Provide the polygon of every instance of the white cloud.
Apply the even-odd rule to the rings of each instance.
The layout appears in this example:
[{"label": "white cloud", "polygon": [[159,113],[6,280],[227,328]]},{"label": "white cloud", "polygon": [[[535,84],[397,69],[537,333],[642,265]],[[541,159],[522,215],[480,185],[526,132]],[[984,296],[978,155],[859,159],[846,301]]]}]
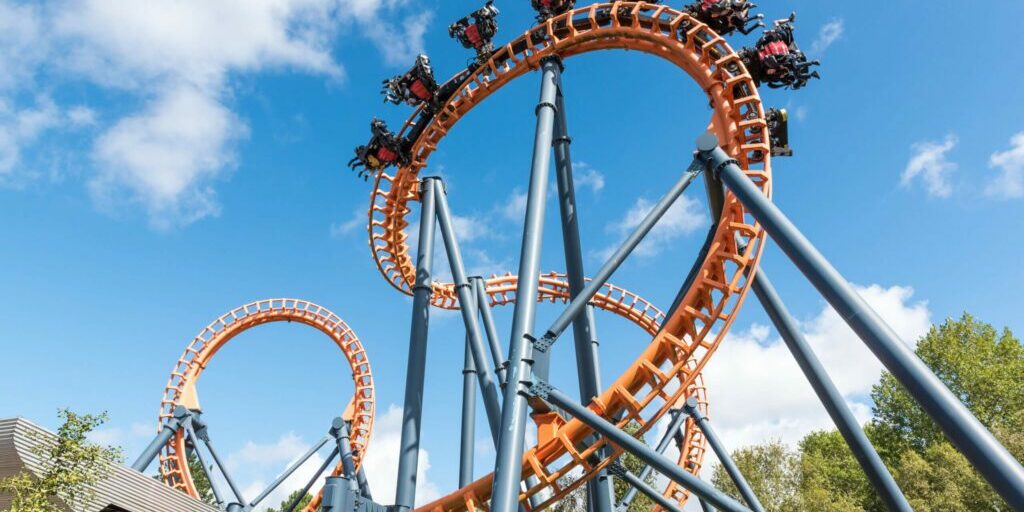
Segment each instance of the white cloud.
[{"label": "white cloud", "polygon": [[[395,496],[401,435],[402,409],[391,403],[385,413],[378,416],[374,424],[374,430],[371,444],[364,462],[365,472],[373,495],[378,499],[386,502]],[[444,495],[437,484],[428,477],[431,466],[429,453],[421,448],[419,454],[419,465],[417,475],[417,483],[416,504],[421,505],[432,501]]]},{"label": "white cloud", "polygon": [[958,138],[950,133],[942,142],[927,141],[919,142],[912,145],[912,156],[901,175],[901,184],[905,187],[910,186],[914,180],[920,177],[923,181],[929,196],[944,198],[951,196],[953,188],[950,182],[950,176],[958,167],[956,163],[949,161],[946,154],[958,144]]},{"label": "white cloud", "polygon": [[604,188],[605,182],[604,176],[602,173],[585,162],[573,162],[573,176],[574,184],[577,189],[589,188],[592,192],[596,193],[600,191]]},{"label": "white cloud", "polygon": [[[151,225],[162,229],[186,224],[219,212],[213,185],[235,166],[238,142],[246,132],[245,122],[231,110],[230,102],[235,92],[233,76],[270,71],[297,71],[339,80],[345,76],[343,66],[331,55],[337,34],[348,27],[375,44],[389,64],[407,66],[414,54],[422,51],[424,33],[433,13],[404,0],[160,0],[127,3],[119,0],[53,0],[22,5],[0,4],[0,101],[5,105],[35,89],[32,82],[38,74],[53,70],[51,84],[86,82],[121,92],[128,105],[141,102],[143,110],[124,114],[124,105],[113,106],[122,117],[100,131],[93,152],[96,175],[89,181],[90,191],[103,209],[132,204],[148,214]],[[39,138],[41,131],[26,132],[10,121],[0,124],[0,174],[9,174],[19,161],[19,155]],[[92,109],[77,107],[67,111],[65,118],[70,127],[93,126],[99,116]],[[35,109],[30,106],[12,104],[7,111],[30,113]]]},{"label": "white cloud", "polygon": [[834,19],[822,26],[817,37],[811,44],[810,52],[815,55],[820,55],[826,51],[831,45],[842,37],[844,30],[844,21],[841,19]]},{"label": "white cloud", "polygon": [[48,49],[48,42],[45,37],[40,6],[32,3],[17,4],[3,1],[0,5],[0,71],[0,94],[6,90],[31,85],[37,67],[45,60]]},{"label": "white cloud", "polygon": [[994,153],[990,156],[989,167],[999,169],[999,174],[986,186],[986,191],[989,195],[1005,199],[1024,197],[1024,131],[1014,135],[1011,139],[1009,149]]},{"label": "white cloud", "polygon": [[231,111],[195,87],[184,85],[166,94],[150,104],[144,112],[123,118],[97,140],[93,155],[98,172],[89,182],[90,191],[98,204],[108,208],[119,205],[124,200],[141,205],[149,215],[151,225],[160,230],[186,224],[220,212],[211,182],[236,163],[232,143],[246,134],[246,128]]},{"label": "white cloud", "polygon": [[522,221],[526,209],[527,195],[523,190],[516,188],[512,192],[501,207],[501,213],[506,219],[516,221]]},{"label": "white cloud", "polygon": [[[676,240],[699,229],[707,224],[708,220],[698,201],[682,194],[672,205],[632,253],[638,257],[654,257]],[[606,231],[617,234],[621,240],[630,234],[652,210],[656,203],[640,197],[619,221],[606,226]],[[597,257],[605,261],[621,243],[617,242],[597,252]]]},{"label": "white cloud", "polygon": [[44,96],[36,97],[33,107],[17,108],[9,104],[0,97],[0,183],[9,183],[21,160],[22,150],[24,146],[34,143],[43,133],[55,127],[59,124],[61,116],[60,110],[50,98]]},{"label": "white cloud", "polygon": [[[780,439],[792,445],[812,430],[832,428],[833,424],[784,343],[765,326],[755,324],[745,331],[730,333],[705,369],[704,375],[711,403],[710,415],[728,448],[733,449],[771,439]],[[826,306],[814,318],[800,324],[805,336],[854,413],[863,422],[870,417],[869,393],[872,385],[878,381],[882,366],[833,309]],[[913,290],[909,287],[872,285],[867,287],[857,287],[857,291],[897,333],[903,341],[913,345],[930,327],[930,314],[926,302],[912,301]]]},{"label": "white cloud", "polygon": [[343,222],[332,224],[330,230],[331,236],[335,237],[339,237],[353,233],[358,228],[365,228],[368,222],[367,211],[363,208],[357,208],[353,213],[349,220]]},{"label": "white cloud", "polygon": [[91,126],[96,124],[96,112],[90,108],[82,105],[78,105],[67,110],[67,120],[74,126]]},{"label": "white cloud", "polygon": [[[225,462],[231,475],[239,484],[244,500],[253,500],[280,474],[309,450],[312,445],[291,431],[281,437],[274,443],[264,443],[248,442],[240,449],[230,454]],[[304,487],[325,460],[319,452],[312,456],[259,504],[255,510],[259,511],[277,506],[293,492]],[[323,478],[318,478],[311,490],[312,494],[318,493],[323,484]],[[321,450],[326,451],[330,449],[329,445]],[[225,483],[222,488],[229,489]]]},{"label": "white cloud", "polygon": [[128,427],[112,426],[105,426],[89,432],[88,438],[91,442],[106,446],[120,447],[123,453],[129,457],[141,452],[142,448],[157,434],[155,423],[147,423],[135,422]]}]

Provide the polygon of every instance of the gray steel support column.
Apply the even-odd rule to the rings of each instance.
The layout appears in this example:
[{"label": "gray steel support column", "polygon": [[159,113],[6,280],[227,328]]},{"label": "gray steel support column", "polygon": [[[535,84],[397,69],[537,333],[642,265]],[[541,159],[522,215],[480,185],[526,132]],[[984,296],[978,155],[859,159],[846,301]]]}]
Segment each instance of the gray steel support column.
[{"label": "gray steel support column", "polygon": [[503,392],[507,381],[506,378],[506,371],[507,361],[502,356],[503,352],[501,348],[497,332],[491,311],[483,277],[479,276],[473,276],[469,278],[473,286],[477,297],[477,301],[480,317],[483,323],[495,370],[496,375]]},{"label": "gray steel support column", "polygon": [[332,431],[336,440],[336,445],[345,475],[353,489],[358,488],[355,478],[355,467],[353,455],[351,448],[351,442],[349,430],[345,421],[341,418],[335,418],[332,425]]},{"label": "gray steel support column", "polygon": [[560,84],[561,62],[556,58],[549,57],[542,61],[541,94],[536,110],[537,120],[531,172],[518,273],[518,285],[509,344],[507,386],[502,409],[501,436],[496,457],[491,508],[494,512],[512,512],[518,508],[518,497],[522,475],[522,460],[528,408],[527,399],[528,387],[533,377],[533,357],[532,334],[534,326],[545,203],[557,93]]},{"label": "gray steel support column", "polygon": [[[461,430],[460,445],[459,487],[464,487],[473,481],[475,426],[476,416],[475,412],[476,400],[476,370],[473,360],[472,351],[468,334],[465,341],[464,356]],[[469,307],[468,303],[461,307]]]},{"label": "gray steel support column", "polygon": [[[659,454],[664,454],[675,435],[683,426],[686,420],[687,416],[679,410],[673,410],[669,413],[672,415],[672,419],[665,433],[654,450]],[[637,490],[634,488],[630,488],[619,503],[617,508],[623,510],[629,506],[635,497]],[[638,476],[642,481],[646,481],[648,477],[653,472],[653,468],[649,465],[645,465]]]},{"label": "gray steel support column", "polygon": [[[286,508],[282,509],[282,512],[293,512],[305,496],[310,490],[314,484],[332,463],[334,458],[338,455],[338,450],[335,446],[328,457],[323,462],[319,468],[307,482],[303,488]],[[257,502],[252,502],[249,507],[250,509],[255,508]]]},{"label": "gray steel support column", "polygon": [[323,489],[323,500],[321,504],[321,512],[355,512],[355,505],[350,489],[349,478],[342,476],[328,476]]},{"label": "gray steel support column", "polygon": [[703,512],[715,512],[715,509],[702,498],[698,498],[698,502]]},{"label": "gray steel support column", "polygon": [[1012,508],[1024,511],[1024,468],[947,388],[916,355],[866,303],[853,288],[777,207],[763,195],[738,166],[717,144],[714,135],[706,134],[697,142],[702,157],[775,241],[882,363],[904,387],[920,406],[939,426],[951,441]]},{"label": "gray steel support column", "polygon": [[280,475],[258,496],[250,503],[249,507],[253,508],[264,499],[279,486],[293,473],[314,454],[322,448],[326,443],[332,439],[332,436],[328,435],[323,437],[308,450],[304,455],[294,462]]},{"label": "gray steel support column", "polygon": [[236,501],[227,505],[228,512],[234,512],[242,510],[242,505],[245,501],[233,479],[222,462],[211,442],[207,425],[201,420],[201,412],[198,410],[194,410],[191,417],[192,431],[196,436],[193,441],[197,439],[203,443],[212,457],[214,463],[217,467],[235,498]]},{"label": "gray steel support column", "polygon": [[706,482],[678,467],[675,462],[665,457],[576,401],[562,392],[543,382],[535,382],[529,391],[538,398],[547,401],[578,419],[615,444],[634,455],[670,479],[719,508],[731,512],[751,512],[748,508]]},{"label": "gray steel support column", "polygon": [[[610,472],[630,485],[630,490],[638,490],[664,509],[673,512],[682,512],[677,503],[665,497],[660,493],[654,489],[643,480],[629,471],[617,461],[613,464]],[[625,512],[626,508],[620,508],[621,512]]]},{"label": "gray steel support column", "polygon": [[543,341],[539,348],[547,347],[554,342],[584,309],[609,278],[618,268],[655,225],[670,207],[702,170],[702,163],[695,159],[688,169],[666,194],[659,201],[621,245],[598,271],[584,288],[569,304],[551,325],[543,336]]},{"label": "gray steel support column", "polygon": [[890,473],[875,450],[819,360],[799,329],[798,325],[785,306],[763,269],[758,269],[753,280],[752,289],[832,419],[874,488],[890,511],[912,512],[912,509]]},{"label": "gray steel support column", "polygon": [[210,466],[206,461],[198,444],[198,437],[194,430],[191,422],[191,418],[183,422],[186,433],[191,440],[194,448],[193,452],[196,456],[200,464],[202,470],[206,476],[215,499],[216,503],[220,505],[225,503],[222,491],[219,487],[219,483],[215,480],[210,472]]},{"label": "gray steel support column", "polygon": [[413,302],[403,415],[395,504],[396,511],[401,512],[411,510],[415,503],[416,485],[422,414],[429,317],[430,299],[432,292],[432,276],[435,223],[435,180],[422,180],[420,221],[415,284],[413,288]]},{"label": "gray steel support column", "polygon": [[191,414],[185,406],[177,405],[173,411],[173,415],[162,428],[157,435],[143,451],[132,465],[132,469],[139,472],[144,472],[156,457],[160,451],[182,426],[184,420],[188,418]]},{"label": "gray steel support column", "polygon": [[365,472],[364,465],[361,465],[357,471],[356,477],[358,486],[363,497],[364,497],[368,500],[372,500],[372,494],[370,490],[367,478]]},{"label": "gray steel support column", "polygon": [[[557,95],[557,110],[554,125],[554,152],[559,203],[567,277],[571,299],[575,299],[585,287],[585,276],[581,244],[570,148],[571,140],[569,136],[562,93]],[[588,403],[601,392],[599,361],[599,343],[597,338],[593,307],[588,304],[584,313],[576,316],[572,323],[581,403]],[[590,509],[597,512],[610,512],[614,493],[607,471],[601,470],[596,477],[587,482],[588,504]],[[595,455],[603,460],[607,455],[603,448]]]},{"label": "gray steel support column", "polygon": [[475,366],[493,442],[497,446],[500,435],[499,425],[501,417],[501,400],[494,374],[486,355],[486,349],[480,331],[475,307],[476,297],[468,281],[454,229],[454,225],[442,182],[437,178],[427,178],[423,181],[432,181],[436,206],[436,214],[454,281],[454,285],[467,335],[467,339]]},{"label": "gray steel support column", "polygon": [[756,512],[764,512],[764,508],[731,457],[730,453],[724,446],[717,434],[706,418],[698,409],[698,401],[691,397],[686,400],[684,410],[695,422],[702,432],[728,474],[736,486],[740,494],[751,508]]}]

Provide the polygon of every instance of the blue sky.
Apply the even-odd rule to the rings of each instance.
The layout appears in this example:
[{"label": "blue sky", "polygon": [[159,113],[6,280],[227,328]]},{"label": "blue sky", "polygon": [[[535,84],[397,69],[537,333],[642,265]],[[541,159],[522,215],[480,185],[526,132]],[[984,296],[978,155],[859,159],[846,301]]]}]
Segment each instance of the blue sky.
[{"label": "blue sky", "polygon": [[[0,277],[8,290],[0,298],[0,417],[21,415],[53,427],[58,406],[112,414],[101,439],[121,443],[132,457],[147,440],[169,370],[188,341],[216,316],[252,300],[284,296],[308,299],[338,312],[366,344],[377,381],[379,473],[389,471],[387,448],[396,436],[390,406],[401,403],[410,302],[382,281],[369,255],[363,223],[370,187],[344,168],[354,146],[365,142],[373,115],[398,124],[409,110],[381,103],[379,81],[405,70],[419,50],[429,53],[439,76],[454,74],[471,56],[447,36],[445,25],[476,7],[474,2],[386,0],[283,0],[152,3],[144,7],[112,0],[0,1]],[[1010,50],[1024,5],[1009,3],[986,15],[983,29],[966,23],[962,2],[882,2],[867,10],[860,2],[764,2],[761,11],[771,20],[798,10],[797,35],[805,49],[822,61],[822,79],[799,91],[762,91],[766,104],[789,107],[795,158],[775,160],[775,200],[909,342],[935,321],[969,311],[984,320],[1022,333],[1019,225],[1024,215],[1024,98],[1020,57]],[[569,59],[564,79],[589,270],[625,234],[630,217],[658,198],[687,163],[693,140],[708,120],[706,100],[681,72],[664,62],[633,52],[600,52]],[[322,433],[352,391],[344,361],[327,340],[303,326],[270,325],[245,333],[219,354],[200,384],[201,397],[220,449],[231,454],[246,486],[258,486]],[[431,159],[432,172],[445,176],[470,270],[485,274],[515,271],[520,221],[514,207],[526,185],[538,83],[533,74],[506,87],[461,121]],[[714,416],[732,446],[778,436],[789,441],[828,422],[755,303],[750,301],[707,373]],[[775,247],[768,246],[764,266],[861,417],[879,367]],[[456,479],[456,423],[463,336],[456,315],[437,312],[432,322],[427,395],[425,442],[429,494],[451,489]],[[667,308],[709,225],[698,187],[612,280]],[[606,382],[618,374],[649,338],[621,320],[598,316]],[[533,22],[528,2],[501,1],[499,41],[516,36]],[[566,343],[556,351],[555,383],[574,390],[571,351]],[[548,222],[543,268],[562,269],[557,223]],[[479,475],[490,463],[487,438],[480,436]],[[559,312],[551,305],[540,308],[539,330]],[[509,311],[498,311],[499,330],[507,336]],[[754,37],[734,36],[733,47],[753,43]]]}]

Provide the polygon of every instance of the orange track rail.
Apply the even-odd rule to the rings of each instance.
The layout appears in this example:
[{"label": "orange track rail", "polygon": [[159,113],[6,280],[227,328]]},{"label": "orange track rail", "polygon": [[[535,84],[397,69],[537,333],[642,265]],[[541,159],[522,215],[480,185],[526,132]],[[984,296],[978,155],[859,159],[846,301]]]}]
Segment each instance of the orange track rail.
[{"label": "orange track rail", "polygon": [[[664,58],[688,74],[707,95],[714,112],[710,124],[722,145],[766,195],[770,195],[770,150],[763,108],[755,85],[740,59],[723,38],[686,13],[665,6],[634,2],[613,2],[582,7],[550,19],[497,50],[444,105],[412,144],[411,164],[400,168],[393,176],[382,172],[375,179],[369,212],[370,247],[384,279],[401,292],[410,295],[415,273],[407,243],[409,202],[418,200],[419,172],[426,167],[429,156],[462,116],[510,81],[538,68],[542,58],[555,54],[564,58],[601,49],[632,49]],[[608,420],[625,413],[620,425],[636,420],[644,433],[693,389],[701,370],[724,337],[742,303],[762,250],[764,233],[733,196],[727,193],[712,245],[691,288],[629,369],[589,406]],[[529,509],[527,498],[543,491],[554,491],[539,507],[549,506],[608,464],[610,459],[595,466],[585,460],[602,445],[581,448],[593,431],[577,420],[556,423],[523,457],[523,479],[534,475],[540,483],[520,494],[520,501]],[[418,510],[472,510],[486,507],[493,475],[489,475]],[[444,308],[457,308],[452,283],[435,283],[432,304]],[[501,302],[510,285],[510,275],[487,280],[487,292],[493,303]],[[584,475],[569,488],[560,488],[556,480],[579,467]],[[672,484],[665,493],[682,503],[687,492]],[[701,451],[689,459],[703,458],[703,441],[688,428],[688,435]],[[407,133],[419,112],[412,114],[401,132]],[[543,282],[538,300],[546,299]],[[700,466],[687,464],[686,469],[696,472]],[[614,446],[610,448],[616,456],[622,451]]]},{"label": "orange track rail", "polygon": [[[689,15],[665,6],[634,2],[593,4],[549,19],[498,50],[449,100],[412,145],[412,162],[392,176],[381,172],[375,180],[369,212],[370,247],[380,272],[400,292],[410,295],[415,273],[406,242],[410,201],[418,201],[418,177],[432,151],[462,116],[509,81],[539,67],[540,60],[550,54],[566,58],[586,52],[609,49],[633,49],[667,59],[688,74],[707,95],[714,111],[710,125],[722,144],[766,195],[770,195],[770,162],[763,108],[754,83],[736,54],[721,37]],[[595,306],[630,319],[653,337],[638,357],[589,407],[607,419],[622,416],[619,426],[635,420],[644,432],[688,396],[697,395],[705,411],[707,403],[700,372],[724,337],[744,299],[763,247],[764,233],[729,192],[709,250],[692,285],[679,305],[666,315],[639,296],[607,283],[592,301]],[[336,340],[352,366],[356,383],[353,449],[360,458],[368,445],[373,419],[373,394],[369,363],[358,339],[337,316],[316,305],[290,298],[249,304],[220,318],[196,337],[175,366],[161,405],[161,420],[166,418],[188,384],[194,382],[218,348],[246,328],[273,321],[298,321],[316,327]],[[520,494],[520,501],[529,510],[528,497],[544,492],[540,508],[547,507],[589,479],[623,452],[615,445],[608,448],[614,456],[595,466],[586,460],[605,443],[582,447],[593,431],[578,421],[547,417],[537,420],[545,424],[537,444],[526,451],[523,462],[523,479],[534,475],[539,483]],[[485,509],[491,489],[491,474],[417,510],[426,511]],[[183,439],[179,436],[169,443],[161,458],[161,471],[170,484],[196,495],[184,458]],[[706,443],[689,421],[678,464],[696,474],[703,460]],[[515,302],[516,276],[504,275],[485,280],[491,307]],[[567,301],[569,292],[564,276],[552,273],[540,276],[539,301]],[[432,305],[448,309],[458,308],[452,283],[434,283]],[[671,483],[664,493],[681,504],[687,499],[686,491]],[[564,489],[556,481],[579,467],[583,476]],[[418,112],[408,120],[402,132],[407,132]]]}]

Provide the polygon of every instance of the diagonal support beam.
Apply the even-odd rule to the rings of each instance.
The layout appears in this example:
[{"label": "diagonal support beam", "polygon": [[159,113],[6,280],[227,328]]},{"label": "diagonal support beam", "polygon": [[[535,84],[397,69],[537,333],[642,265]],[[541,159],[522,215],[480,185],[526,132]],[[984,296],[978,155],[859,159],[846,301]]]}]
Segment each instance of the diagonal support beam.
[{"label": "diagonal support beam", "polygon": [[[617,460],[608,467],[608,471],[616,477],[624,481],[630,486],[630,490],[637,490],[645,495],[662,508],[671,512],[684,512],[679,507],[677,503],[667,498],[649,485],[642,479],[632,473]],[[628,505],[618,507],[618,512],[626,512],[628,509]]]},{"label": "diagonal support beam", "polygon": [[503,392],[506,385],[506,371],[507,361],[503,358],[496,327],[494,322],[488,297],[486,292],[484,279],[480,276],[473,276],[469,278],[472,284],[477,297],[478,310],[483,324],[494,366],[496,375]]},{"label": "diagonal support beam", "polygon": [[562,409],[626,451],[634,455],[664,475],[720,509],[731,512],[752,512],[748,508],[706,482],[678,467],[675,462],[660,454],[632,436],[557,389],[544,382],[533,382],[529,390],[532,395]]},{"label": "diagonal support beam", "polygon": [[764,512],[764,508],[754,493],[749,484],[742,474],[706,417],[699,410],[697,400],[691,397],[686,400],[684,407],[685,413],[691,417],[703,433],[717,456],[747,504],[756,512]]},{"label": "diagonal support beam", "polygon": [[475,306],[476,297],[466,276],[463,261],[454,230],[454,225],[443,184],[439,178],[425,178],[425,182],[432,182],[436,205],[436,214],[451,270],[469,345],[481,390],[492,438],[496,447],[500,436],[499,423],[501,419],[501,410],[500,395],[494,374],[486,355],[487,350],[482,339]]},{"label": "diagonal support beam", "polygon": [[677,199],[703,170],[703,163],[699,160],[695,159],[688,169],[665,195],[659,201],[581,291],[567,306],[551,325],[537,345],[538,350],[546,352],[576,317],[582,313],[590,301],[600,290],[612,275],[652,229]]},{"label": "diagonal support beam", "polygon": [[[664,454],[673,439],[683,426],[686,420],[687,416],[677,409],[671,411],[672,419],[665,433],[654,450],[659,454]],[[630,488],[617,505],[617,510],[626,510],[635,498],[637,492],[637,488]],[[638,476],[642,481],[646,481],[653,471],[653,468],[649,465],[645,465]]]},{"label": "diagonal support beam", "polygon": [[783,303],[763,269],[758,269],[751,287],[819,398],[871,483],[890,511],[909,512],[913,510],[847,405],[843,397],[830,378],[821,363],[800,331],[796,322]]},{"label": "diagonal support beam", "polygon": [[931,418],[937,423],[947,437],[1012,508],[1024,511],[1024,468],[966,407],[867,304],[841,275],[793,224],[761,191],[743,172],[732,158],[720,148],[714,135],[706,132],[698,141],[699,156],[725,184],[822,295]]}]

